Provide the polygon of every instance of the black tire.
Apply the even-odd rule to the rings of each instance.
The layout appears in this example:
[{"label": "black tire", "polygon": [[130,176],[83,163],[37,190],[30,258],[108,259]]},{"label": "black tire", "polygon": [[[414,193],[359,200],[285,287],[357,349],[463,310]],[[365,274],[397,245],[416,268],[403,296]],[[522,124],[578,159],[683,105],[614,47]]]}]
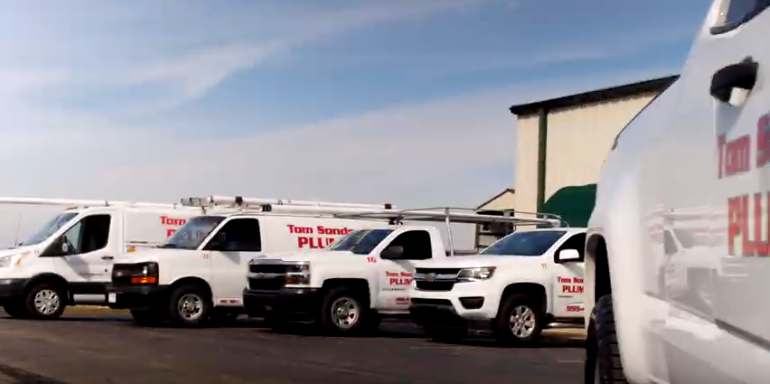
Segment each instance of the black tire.
[{"label": "black tire", "polygon": [[463,328],[452,328],[430,327],[423,327],[424,330],[428,337],[435,341],[439,342],[443,342],[452,343],[460,341],[468,335],[468,330]]},{"label": "black tire", "polygon": [[[592,313],[589,325],[586,349],[585,370],[585,383],[616,384],[629,384],[624,374],[620,354],[615,325],[612,298],[608,293],[598,300]],[[598,372],[599,379],[595,378]]]},{"label": "black tire", "polygon": [[[364,300],[364,294],[347,287],[339,287],[328,290],[324,296],[321,307],[319,316],[321,329],[324,333],[335,335],[357,335],[363,333],[366,329],[365,325],[369,320],[371,312],[368,303],[368,298]],[[339,313],[339,318],[332,313],[341,309],[344,311]],[[345,315],[344,309],[347,309],[347,323],[342,319]]]},{"label": "black tire", "polygon": [[135,323],[140,326],[159,326],[163,324],[166,320],[165,313],[156,309],[152,309],[148,310],[129,310],[132,316]]},{"label": "black tire", "polygon": [[26,312],[30,314],[30,317],[37,319],[57,319],[63,314],[66,304],[66,290],[54,283],[50,282],[41,282],[32,286],[27,292],[25,296],[24,304]]},{"label": "black tire", "polygon": [[208,292],[197,285],[193,284],[185,284],[178,287],[172,292],[169,302],[169,318],[173,326],[186,327],[202,327],[208,322],[212,304],[210,296]]},{"label": "black tire", "polygon": [[6,313],[13,318],[20,319],[25,319],[30,317],[29,311],[27,312],[25,304],[23,301],[15,301],[15,302],[8,304],[3,307]]},{"label": "black tire", "polygon": [[[541,309],[541,305],[526,295],[522,294],[514,294],[509,296],[504,300],[493,329],[496,339],[501,342],[507,344],[523,344],[530,343],[538,339],[543,331],[545,320],[545,316]],[[522,315],[526,315],[527,325],[524,330],[518,334],[514,333],[512,326],[510,323],[515,311],[521,310]]]}]

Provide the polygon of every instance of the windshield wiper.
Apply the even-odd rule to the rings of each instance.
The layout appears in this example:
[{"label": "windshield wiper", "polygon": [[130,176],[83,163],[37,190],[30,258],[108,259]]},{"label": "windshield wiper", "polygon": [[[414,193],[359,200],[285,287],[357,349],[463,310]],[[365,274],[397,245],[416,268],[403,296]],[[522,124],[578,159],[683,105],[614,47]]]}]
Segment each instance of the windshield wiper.
[{"label": "windshield wiper", "polygon": [[158,248],[178,248],[176,244],[166,243],[168,244],[163,244],[158,246]]}]

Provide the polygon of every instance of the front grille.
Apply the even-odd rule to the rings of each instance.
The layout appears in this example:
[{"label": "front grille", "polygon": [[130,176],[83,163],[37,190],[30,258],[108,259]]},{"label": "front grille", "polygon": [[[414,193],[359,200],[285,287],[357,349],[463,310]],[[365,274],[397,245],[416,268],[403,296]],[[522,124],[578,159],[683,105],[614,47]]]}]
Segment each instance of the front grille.
[{"label": "front grille", "polygon": [[249,271],[253,273],[287,273],[287,265],[279,264],[251,264],[249,267]]},{"label": "front grille", "polygon": [[455,281],[438,281],[440,282],[435,281],[431,282],[422,280],[415,280],[416,288],[423,291],[451,291],[454,285]]},{"label": "front grille", "polygon": [[285,282],[284,278],[258,278],[260,279],[253,278],[249,278],[248,281],[249,285],[249,289],[256,290],[279,290],[283,288]]},{"label": "front grille", "polygon": [[460,273],[461,268],[416,268],[415,273],[421,274],[426,274],[433,273],[437,275],[456,275]]},{"label": "front grille", "polygon": [[416,298],[412,298],[411,300],[412,304],[420,304],[440,306],[447,306],[451,307],[452,305],[450,300],[444,299],[438,299]]}]

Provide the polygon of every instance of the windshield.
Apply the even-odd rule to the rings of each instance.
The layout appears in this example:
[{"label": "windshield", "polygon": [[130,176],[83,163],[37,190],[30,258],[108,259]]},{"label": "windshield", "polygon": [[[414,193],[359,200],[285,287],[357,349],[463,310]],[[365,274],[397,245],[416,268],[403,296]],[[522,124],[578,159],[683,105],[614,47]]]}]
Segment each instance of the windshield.
[{"label": "windshield", "polygon": [[168,248],[194,250],[198,248],[202,242],[226,217],[220,216],[200,216],[191,219],[163,244],[159,248]]},{"label": "windshield", "polygon": [[41,243],[52,235],[73,218],[79,214],[79,212],[66,212],[56,216],[44,225],[41,229],[28,239],[18,245],[35,245]]},{"label": "windshield", "polygon": [[529,256],[539,256],[546,252],[550,247],[566,233],[566,231],[530,231],[528,232],[516,232],[511,234],[495,243],[481,252],[482,255],[506,255]]},{"label": "windshield", "polygon": [[388,229],[374,229],[372,230],[360,230],[352,232],[331,245],[329,249],[333,251],[349,251],[355,254],[368,254],[384,239],[394,230]]}]

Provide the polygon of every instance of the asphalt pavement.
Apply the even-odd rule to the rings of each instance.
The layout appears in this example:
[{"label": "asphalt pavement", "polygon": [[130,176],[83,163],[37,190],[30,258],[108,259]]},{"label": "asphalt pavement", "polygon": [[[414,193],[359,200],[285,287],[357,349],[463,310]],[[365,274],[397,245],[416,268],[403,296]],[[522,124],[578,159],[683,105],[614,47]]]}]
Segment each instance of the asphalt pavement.
[{"label": "asphalt pavement", "polygon": [[126,317],[108,314],[67,316],[57,321],[30,321],[10,319],[0,311],[0,384],[88,384],[95,383],[128,384],[178,383],[267,384],[292,383],[379,384],[441,383],[446,384],[487,383],[561,384],[582,382],[583,352],[579,331],[550,331],[538,346],[525,348],[505,348],[482,338],[470,338],[459,344],[445,344],[431,341],[410,323],[385,323],[377,336],[354,338],[334,338],[318,336],[301,329],[288,333],[276,333],[262,327],[259,321],[244,319],[231,327],[199,329],[139,328]]}]

